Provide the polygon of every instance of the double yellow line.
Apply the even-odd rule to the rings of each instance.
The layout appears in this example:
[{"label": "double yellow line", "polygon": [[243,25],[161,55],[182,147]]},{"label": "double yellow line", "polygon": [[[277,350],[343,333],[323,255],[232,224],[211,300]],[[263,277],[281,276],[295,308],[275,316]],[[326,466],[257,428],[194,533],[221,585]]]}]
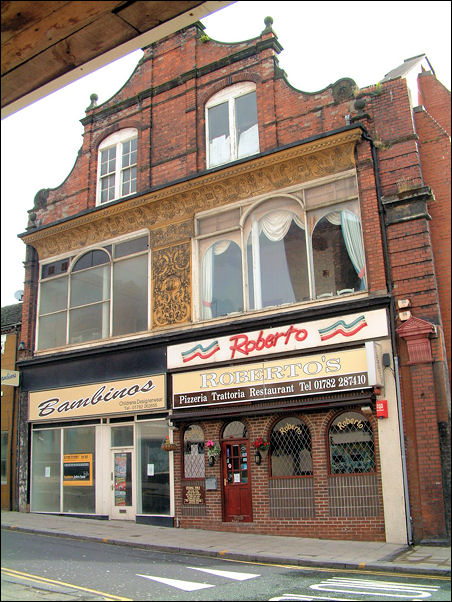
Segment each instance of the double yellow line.
[{"label": "double yellow line", "polygon": [[98,595],[99,596],[106,600],[126,602],[131,602],[132,599],[117,596],[96,590],[75,585],[64,582],[51,579],[11,569],[5,567],[1,567],[1,571],[4,575],[21,579],[22,580],[34,582],[39,584],[56,585],[54,586],[66,587]]}]

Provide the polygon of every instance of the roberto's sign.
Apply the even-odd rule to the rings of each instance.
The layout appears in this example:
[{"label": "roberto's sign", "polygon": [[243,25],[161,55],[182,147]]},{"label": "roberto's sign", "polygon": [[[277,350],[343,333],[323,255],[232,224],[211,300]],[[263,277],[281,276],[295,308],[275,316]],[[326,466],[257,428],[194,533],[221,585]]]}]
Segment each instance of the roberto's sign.
[{"label": "roberto's sign", "polygon": [[55,390],[30,393],[29,412],[29,420],[34,421],[46,419],[58,419],[117,413],[146,412],[165,408],[165,378],[163,374],[153,376],[81,386]]},{"label": "roberto's sign", "polygon": [[298,357],[285,357],[274,361],[231,366],[224,368],[213,368],[209,370],[173,374],[173,409],[231,403],[261,401],[265,399],[284,398],[367,388],[380,383],[378,365],[378,356],[375,343],[366,343],[365,347],[353,350]]}]

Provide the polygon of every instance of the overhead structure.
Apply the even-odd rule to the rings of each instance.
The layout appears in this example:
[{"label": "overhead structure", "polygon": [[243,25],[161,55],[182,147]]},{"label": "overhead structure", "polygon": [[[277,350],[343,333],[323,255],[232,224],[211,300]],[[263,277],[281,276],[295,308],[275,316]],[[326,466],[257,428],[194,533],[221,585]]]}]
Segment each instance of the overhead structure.
[{"label": "overhead structure", "polygon": [[129,53],[164,37],[232,3],[228,1],[163,1],[1,1],[2,32],[1,37],[1,117],[6,117],[37,100],[89,73]]}]

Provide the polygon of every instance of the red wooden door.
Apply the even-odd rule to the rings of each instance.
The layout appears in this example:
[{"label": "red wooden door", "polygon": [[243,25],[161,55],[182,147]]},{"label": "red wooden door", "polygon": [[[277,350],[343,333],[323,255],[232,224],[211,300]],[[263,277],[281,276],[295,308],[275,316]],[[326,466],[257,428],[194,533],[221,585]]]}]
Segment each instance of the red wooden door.
[{"label": "red wooden door", "polygon": [[224,508],[224,521],[227,522],[233,521],[252,522],[252,505],[249,464],[249,442],[246,440],[235,440],[228,442],[222,442],[222,449],[223,492]]}]

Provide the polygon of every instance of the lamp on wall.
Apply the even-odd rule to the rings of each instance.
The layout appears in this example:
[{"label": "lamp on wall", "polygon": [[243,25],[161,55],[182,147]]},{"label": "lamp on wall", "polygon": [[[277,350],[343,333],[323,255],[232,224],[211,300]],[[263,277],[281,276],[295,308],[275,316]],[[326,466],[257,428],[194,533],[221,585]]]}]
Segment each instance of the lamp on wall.
[{"label": "lamp on wall", "polygon": [[29,351],[26,347],[25,342],[21,340],[18,346],[18,350],[21,351]]},{"label": "lamp on wall", "polygon": [[262,458],[261,454],[259,450],[258,449],[255,453],[255,461],[256,465],[260,465],[261,463]]}]

